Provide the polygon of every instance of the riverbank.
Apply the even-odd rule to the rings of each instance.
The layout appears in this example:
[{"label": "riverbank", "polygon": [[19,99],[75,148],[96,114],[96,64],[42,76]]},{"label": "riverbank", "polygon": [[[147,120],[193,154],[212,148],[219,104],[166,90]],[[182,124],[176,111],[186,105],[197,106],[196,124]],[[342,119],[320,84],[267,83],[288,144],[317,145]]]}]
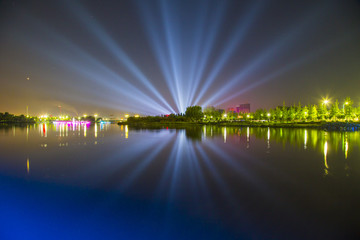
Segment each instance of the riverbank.
[{"label": "riverbank", "polygon": [[38,123],[34,120],[30,120],[26,121],[0,121],[0,124],[7,125],[22,124],[33,124]]},{"label": "riverbank", "polygon": [[118,125],[127,125],[132,127],[143,128],[163,128],[161,127],[179,128],[193,126],[200,126],[207,125],[237,127],[260,127],[283,128],[310,128],[321,129],[327,131],[356,131],[360,130],[360,123],[344,122],[250,122],[248,121],[234,122],[175,122],[138,122],[119,122]]}]

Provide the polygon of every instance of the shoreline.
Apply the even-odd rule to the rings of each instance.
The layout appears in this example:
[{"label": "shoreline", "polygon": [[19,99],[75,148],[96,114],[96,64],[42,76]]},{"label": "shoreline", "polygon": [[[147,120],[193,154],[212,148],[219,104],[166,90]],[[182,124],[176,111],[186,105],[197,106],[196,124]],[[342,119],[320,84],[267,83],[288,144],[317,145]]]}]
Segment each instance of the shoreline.
[{"label": "shoreline", "polygon": [[308,128],[321,129],[327,131],[356,131],[360,130],[360,123],[348,122],[295,122],[297,123],[291,122],[288,123],[284,122],[247,122],[242,122],[132,122],[119,122],[118,125],[127,125],[131,127],[145,128],[162,127],[179,127],[210,126],[233,127],[254,127],[269,128],[267,127],[276,128]]}]

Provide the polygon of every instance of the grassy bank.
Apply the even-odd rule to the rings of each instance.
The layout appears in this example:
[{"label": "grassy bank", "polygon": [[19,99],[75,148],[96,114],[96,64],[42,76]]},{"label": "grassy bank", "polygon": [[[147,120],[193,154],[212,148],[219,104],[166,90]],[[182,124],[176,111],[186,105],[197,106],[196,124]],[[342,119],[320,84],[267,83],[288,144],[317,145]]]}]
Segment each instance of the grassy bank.
[{"label": "grassy bank", "polygon": [[162,128],[166,127],[173,128],[184,128],[197,126],[208,125],[218,126],[239,127],[260,127],[283,128],[314,128],[326,130],[343,131],[355,131],[360,130],[360,123],[342,122],[280,122],[262,122],[246,121],[232,122],[228,121],[216,122],[169,122],[165,121],[159,122],[155,122],[137,121],[135,122],[128,122],[118,123],[121,125],[128,125],[132,127],[141,128]]},{"label": "grassy bank", "polygon": [[279,127],[286,128],[284,127],[293,128],[320,128],[323,124],[323,122],[299,122],[295,123],[291,122],[292,123],[278,122],[251,122],[247,121],[235,122],[229,122],[225,121],[219,122],[165,122],[167,121],[159,122],[144,122],[138,121],[136,122],[123,122],[118,124],[123,125],[136,126],[140,127],[165,126],[171,127],[170,126],[178,127],[185,126],[195,126],[210,125],[223,126],[246,127]]}]

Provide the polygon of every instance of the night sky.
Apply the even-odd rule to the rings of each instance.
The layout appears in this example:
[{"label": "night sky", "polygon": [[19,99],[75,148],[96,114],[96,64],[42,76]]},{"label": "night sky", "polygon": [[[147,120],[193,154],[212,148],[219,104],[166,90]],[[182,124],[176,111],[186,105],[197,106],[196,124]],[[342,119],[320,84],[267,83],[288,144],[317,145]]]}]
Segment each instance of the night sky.
[{"label": "night sky", "polygon": [[93,114],[117,116],[124,113],[159,114],[183,112],[188,105],[214,106],[224,108],[248,102],[252,109],[273,107],[287,103],[318,103],[323,96],[341,100],[348,96],[358,105],[360,101],[360,1],[321,1],[291,1],[287,0],[271,1],[178,0],[168,1],[135,0],[131,1],[47,1],[9,1],[0,1],[0,112],[6,111],[17,114],[25,114],[27,104],[31,115],[51,114],[58,115],[60,105],[63,112],[72,115]]}]

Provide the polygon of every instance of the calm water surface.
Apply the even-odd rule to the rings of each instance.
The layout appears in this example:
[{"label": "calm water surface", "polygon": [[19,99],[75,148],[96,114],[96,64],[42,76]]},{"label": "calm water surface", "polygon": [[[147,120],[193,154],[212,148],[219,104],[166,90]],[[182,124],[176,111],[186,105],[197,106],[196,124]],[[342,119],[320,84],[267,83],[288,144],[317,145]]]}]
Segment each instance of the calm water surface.
[{"label": "calm water surface", "polygon": [[309,129],[234,128],[209,126],[180,129],[135,129],[125,126],[102,124],[83,126],[42,124],[27,126],[0,126],[0,239],[360,239],[360,132],[327,132]]}]

